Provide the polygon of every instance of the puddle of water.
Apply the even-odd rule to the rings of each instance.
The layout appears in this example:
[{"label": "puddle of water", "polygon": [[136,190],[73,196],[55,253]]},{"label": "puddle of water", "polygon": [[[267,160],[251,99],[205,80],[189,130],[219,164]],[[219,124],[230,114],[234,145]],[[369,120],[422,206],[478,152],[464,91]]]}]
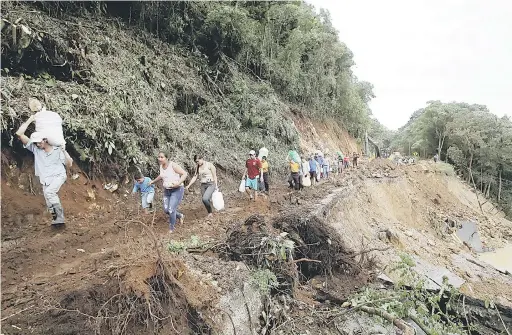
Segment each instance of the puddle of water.
[{"label": "puddle of water", "polygon": [[512,244],[510,244],[505,247],[498,249],[492,252],[487,252],[479,254],[478,257],[481,260],[489,264],[502,271],[507,271],[512,274]]},{"label": "puddle of water", "polygon": [[480,253],[484,252],[483,248],[478,231],[477,224],[471,221],[467,221],[462,223],[462,227],[456,233],[459,238],[463,241],[467,243],[475,252]]}]

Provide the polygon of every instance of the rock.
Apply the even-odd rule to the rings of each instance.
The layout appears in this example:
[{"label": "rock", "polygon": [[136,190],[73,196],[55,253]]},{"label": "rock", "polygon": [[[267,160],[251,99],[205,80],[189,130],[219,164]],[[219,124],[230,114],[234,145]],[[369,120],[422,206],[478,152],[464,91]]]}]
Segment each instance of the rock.
[{"label": "rock", "polygon": [[90,189],[88,189],[87,192],[86,200],[89,201],[94,201],[96,199],[94,190]]},{"label": "rock", "polygon": [[380,240],[386,242],[388,241],[388,239],[386,231],[380,231],[378,234],[379,241]]},{"label": "rock", "polygon": [[32,214],[26,214],[25,217],[26,222],[29,223],[33,223],[34,221],[34,215]]},{"label": "rock", "polygon": [[427,243],[429,246],[435,246],[436,245],[435,241],[431,240],[428,240]]}]

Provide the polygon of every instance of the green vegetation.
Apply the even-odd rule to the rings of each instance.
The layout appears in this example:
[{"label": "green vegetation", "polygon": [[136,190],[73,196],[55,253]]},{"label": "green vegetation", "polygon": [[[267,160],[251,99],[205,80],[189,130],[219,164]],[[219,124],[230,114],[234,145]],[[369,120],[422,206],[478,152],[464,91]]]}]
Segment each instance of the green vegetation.
[{"label": "green vegetation", "polygon": [[206,244],[201,242],[199,237],[195,235],[192,235],[189,240],[181,241],[175,241],[173,240],[169,241],[168,248],[169,252],[174,253],[180,253],[187,250],[188,249],[199,249],[203,248],[207,245]]},{"label": "green vegetation", "polygon": [[409,255],[403,254],[400,262],[394,265],[391,271],[396,272],[400,279],[395,284],[392,290],[384,290],[373,288],[367,288],[352,297],[350,304],[352,308],[356,310],[369,305],[372,313],[379,316],[383,311],[394,318],[411,319],[419,325],[425,333],[434,335],[449,334],[466,334],[466,329],[460,317],[465,317],[453,312],[452,306],[458,304],[460,295],[457,290],[447,283],[447,278],[443,277],[442,289],[438,292],[427,290],[425,283],[425,279],[412,269],[416,265]]},{"label": "green vegetation", "polygon": [[[28,97],[34,96],[44,100],[47,106],[63,116],[69,150],[91,177],[101,173],[110,178],[121,178],[135,166],[154,173],[156,152],[161,149],[170,151],[173,159],[191,168],[193,153],[204,153],[225,172],[239,175],[248,150],[266,146],[276,157],[284,157],[287,150],[298,147],[299,134],[292,121],[293,114],[338,122],[354,136],[362,136],[370,124],[368,103],[373,96],[371,84],[357,80],[350,69],[354,64],[352,52],[339,39],[326,11],[317,12],[303,2],[105,2],[9,2],[2,6],[2,64],[4,112],[2,116],[2,140],[20,150],[11,136],[24,116]],[[285,171],[285,163],[274,162],[275,172]]]},{"label": "green vegetation", "polygon": [[271,270],[267,269],[258,269],[251,272],[251,283],[257,287],[261,294],[268,297],[271,293],[271,289],[276,289],[280,286],[277,278],[275,274]]},{"label": "green vegetation", "polygon": [[405,126],[400,129],[392,145],[397,149],[407,154],[415,151],[424,157],[431,157],[438,151],[442,160],[453,164],[457,171],[465,180],[484,194],[486,198],[495,200],[510,216],[512,212],[512,121],[507,117],[499,118],[488,111],[487,107],[482,105],[472,105],[465,103],[443,103],[439,101],[430,101],[426,107],[415,112]]}]

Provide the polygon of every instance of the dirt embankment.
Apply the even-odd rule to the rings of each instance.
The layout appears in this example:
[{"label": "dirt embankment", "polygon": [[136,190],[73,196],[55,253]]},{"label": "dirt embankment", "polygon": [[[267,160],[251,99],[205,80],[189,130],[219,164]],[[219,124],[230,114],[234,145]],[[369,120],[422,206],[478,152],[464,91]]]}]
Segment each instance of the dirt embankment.
[{"label": "dirt embankment", "polygon": [[[256,203],[250,202],[241,194],[226,192],[227,209],[210,221],[205,220],[205,212],[197,192],[187,194],[182,208],[186,218],[186,224],[179,227],[169,243],[166,220],[158,205],[154,216],[141,216],[137,200],[126,197],[122,186],[114,195],[104,190],[101,183],[89,181],[83,173],[78,179],[69,179],[61,191],[68,222],[63,230],[53,230],[48,226],[49,218],[44,209],[40,188],[31,177],[31,167],[25,163],[25,171],[5,166],[2,178],[2,297],[3,333],[8,334],[89,334],[93,332],[119,334],[156,333],[160,334],[197,333],[250,334],[262,328],[261,311],[266,309],[268,316],[263,327],[272,328],[286,320],[284,302],[266,301],[265,279],[259,283],[255,271],[263,261],[273,263],[280,274],[272,290],[287,290],[290,295],[314,301],[315,290],[302,288],[305,283],[327,273],[342,274],[350,278],[350,285],[338,288],[339,299],[347,299],[356,286],[361,287],[369,278],[365,268],[353,261],[350,251],[345,249],[341,241],[332,236],[331,228],[321,226],[307,210],[316,206],[316,191],[327,192],[335,186],[328,182],[314,190],[307,190],[296,196],[275,180],[270,198],[263,198]],[[244,227],[248,243],[269,247],[251,255],[237,253],[236,248],[243,248],[242,239],[235,238],[235,230]],[[286,231],[294,243],[285,258],[281,258],[280,235]],[[248,228],[246,218],[258,213],[255,227]],[[311,228],[305,228],[301,219],[311,218]],[[274,249],[274,260],[263,253]],[[196,253],[189,247],[191,242],[198,247]],[[308,262],[310,258],[321,263]],[[158,191],[157,202],[161,195]]]},{"label": "dirt embankment", "polygon": [[[494,233],[504,232],[499,238],[485,234],[486,228],[494,222],[493,216],[482,217],[477,208],[467,206],[472,192],[452,177],[439,173],[431,166],[397,167],[385,161],[373,161],[323,184],[297,194],[289,191],[279,181],[275,181],[272,195],[253,204],[236,192],[226,194],[227,209],[210,221],[205,220],[205,213],[197,193],[188,193],[182,206],[187,220],[168,241],[165,216],[158,211],[154,216],[142,216],[137,209],[137,200],[128,200],[122,192],[111,194],[82,176],[67,183],[62,192],[68,219],[67,228],[54,232],[48,227],[41,196],[31,194],[29,184],[18,184],[20,180],[28,181],[29,170],[2,178],[2,332],[6,334],[89,334],[93,332],[112,334],[152,333],[157,334],[195,333],[252,334],[296,333],[308,329],[365,331],[383,329],[365,316],[335,312],[349,297],[371,283],[380,269],[386,273],[389,266],[405,251],[424,262],[447,269],[465,281],[461,289],[470,296],[510,306],[510,278],[477,260],[470,250],[445,236],[438,226],[445,216],[452,218],[478,218],[486,244],[500,246],[508,239],[507,228],[491,229]],[[372,177],[376,172],[393,175],[385,178]]]}]

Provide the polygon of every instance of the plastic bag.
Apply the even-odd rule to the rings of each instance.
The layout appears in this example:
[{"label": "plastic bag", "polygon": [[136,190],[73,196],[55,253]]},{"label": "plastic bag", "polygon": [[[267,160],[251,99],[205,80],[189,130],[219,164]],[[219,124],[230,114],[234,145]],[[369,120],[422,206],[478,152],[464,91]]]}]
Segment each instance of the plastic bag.
[{"label": "plastic bag", "polygon": [[43,133],[47,139],[49,144],[55,146],[65,146],[65,140],[63,135],[62,122],[62,118],[57,113],[47,110],[43,108],[41,111],[35,114],[35,131]]},{"label": "plastic bag", "polygon": [[212,195],[212,203],[214,208],[218,211],[219,211],[223,210],[225,205],[222,193],[220,191],[216,190]]},{"label": "plastic bag", "polygon": [[261,191],[266,191],[264,181],[263,179],[260,179],[258,185],[258,190]]},{"label": "plastic bag", "polygon": [[293,160],[295,162],[300,164],[301,163],[300,156],[296,151],[292,150],[290,150],[288,154],[289,159]]},{"label": "plastic bag", "polygon": [[239,188],[239,192],[243,192],[241,193],[245,192],[246,186],[245,187],[246,183],[245,179],[241,179],[243,180],[240,183]]},{"label": "plastic bag", "polygon": [[263,147],[259,150],[258,155],[258,159],[261,160],[264,156],[268,158],[268,156],[269,152],[267,148]]},{"label": "plastic bag", "polygon": [[303,177],[303,186],[308,187],[312,186],[311,185],[311,180],[309,174]]}]

